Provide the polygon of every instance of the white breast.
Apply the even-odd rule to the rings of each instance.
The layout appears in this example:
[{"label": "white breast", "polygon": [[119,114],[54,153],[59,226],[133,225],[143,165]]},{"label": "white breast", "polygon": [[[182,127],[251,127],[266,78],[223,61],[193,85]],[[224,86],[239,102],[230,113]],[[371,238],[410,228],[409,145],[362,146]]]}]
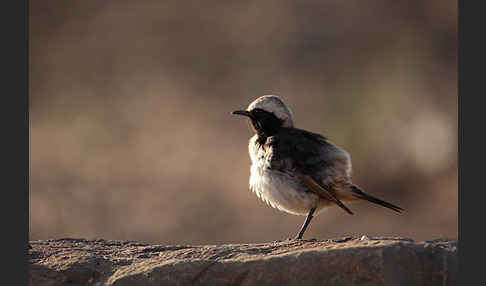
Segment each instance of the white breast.
[{"label": "white breast", "polygon": [[249,148],[250,157],[252,162],[250,173],[250,179],[249,183],[251,191],[255,193],[259,198],[269,205],[282,211],[296,215],[307,215],[310,209],[317,206],[319,210],[325,206],[324,202],[320,202],[319,197],[313,193],[305,192],[305,189],[296,178],[286,173],[269,169],[264,157],[264,151],[255,146],[256,135],[250,139]]}]

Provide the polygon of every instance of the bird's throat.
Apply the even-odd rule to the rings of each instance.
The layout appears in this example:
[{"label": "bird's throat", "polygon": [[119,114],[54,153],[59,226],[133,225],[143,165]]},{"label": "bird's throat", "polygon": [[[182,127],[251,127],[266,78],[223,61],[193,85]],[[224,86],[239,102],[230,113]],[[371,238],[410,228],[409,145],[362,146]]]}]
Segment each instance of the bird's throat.
[{"label": "bird's throat", "polygon": [[252,127],[257,135],[260,137],[267,137],[272,136],[279,132],[282,126],[281,122],[277,121],[278,122],[272,122],[270,121],[264,122],[256,120],[252,120],[251,123]]}]

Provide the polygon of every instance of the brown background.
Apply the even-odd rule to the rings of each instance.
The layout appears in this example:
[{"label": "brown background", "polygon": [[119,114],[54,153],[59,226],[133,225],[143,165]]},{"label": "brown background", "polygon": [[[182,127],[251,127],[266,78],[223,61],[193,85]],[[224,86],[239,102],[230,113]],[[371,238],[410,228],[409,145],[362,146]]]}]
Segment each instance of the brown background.
[{"label": "brown background", "polygon": [[44,1],[30,1],[30,171],[30,239],[73,237],[138,240],[161,243],[196,244],[254,242],[284,239],[295,235],[304,218],[280,212],[267,206],[248,190],[249,162],[246,143],[251,134],[246,121],[228,114],[233,110],[246,107],[250,101],[264,94],[279,94],[291,106],[298,127],[321,133],[349,152],[353,159],[355,182],[367,191],[406,209],[403,215],[366,203],[355,203],[349,206],[356,214],[351,217],[338,208],[329,209],[312,222],[305,237],[329,238],[352,235],[404,236],[419,240],[441,237],[457,237],[457,16],[456,1],[423,0],[409,1],[360,0],[336,1]]}]

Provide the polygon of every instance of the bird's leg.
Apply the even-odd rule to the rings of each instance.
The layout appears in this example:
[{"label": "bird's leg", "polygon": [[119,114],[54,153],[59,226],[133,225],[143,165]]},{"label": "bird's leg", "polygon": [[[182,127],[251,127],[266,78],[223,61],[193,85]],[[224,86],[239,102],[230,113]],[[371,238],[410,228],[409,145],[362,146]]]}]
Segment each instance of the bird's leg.
[{"label": "bird's leg", "polygon": [[309,212],[309,213],[298,234],[295,238],[296,239],[301,239],[306,229],[310,222],[313,217],[313,213],[314,213],[316,209],[314,206]]}]

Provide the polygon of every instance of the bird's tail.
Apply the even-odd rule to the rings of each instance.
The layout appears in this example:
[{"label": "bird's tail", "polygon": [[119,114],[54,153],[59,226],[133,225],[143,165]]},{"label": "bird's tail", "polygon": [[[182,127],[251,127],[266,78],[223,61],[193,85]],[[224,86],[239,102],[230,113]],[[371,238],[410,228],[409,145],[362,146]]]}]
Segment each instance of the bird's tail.
[{"label": "bird's tail", "polygon": [[353,193],[351,194],[357,198],[362,199],[363,199],[368,201],[382,206],[393,210],[399,213],[402,213],[400,212],[404,210],[403,209],[395,205],[372,196],[364,192],[358,187],[355,185],[351,185],[350,190]]}]

